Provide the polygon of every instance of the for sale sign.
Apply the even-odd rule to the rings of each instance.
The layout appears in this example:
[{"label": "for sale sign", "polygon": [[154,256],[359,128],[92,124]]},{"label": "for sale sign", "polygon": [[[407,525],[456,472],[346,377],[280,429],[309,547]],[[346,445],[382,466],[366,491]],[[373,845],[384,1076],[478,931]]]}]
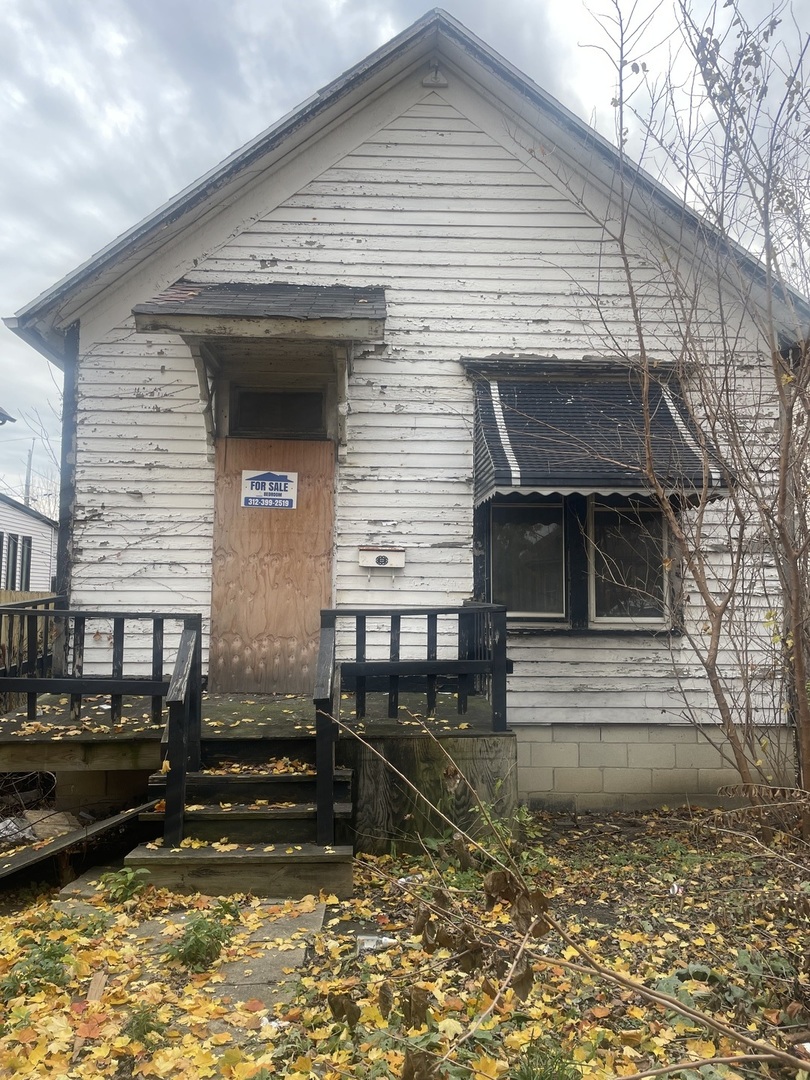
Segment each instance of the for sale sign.
[{"label": "for sale sign", "polygon": [[241,507],[247,508],[295,509],[297,504],[298,473],[264,471],[260,472],[243,470],[242,474]]}]

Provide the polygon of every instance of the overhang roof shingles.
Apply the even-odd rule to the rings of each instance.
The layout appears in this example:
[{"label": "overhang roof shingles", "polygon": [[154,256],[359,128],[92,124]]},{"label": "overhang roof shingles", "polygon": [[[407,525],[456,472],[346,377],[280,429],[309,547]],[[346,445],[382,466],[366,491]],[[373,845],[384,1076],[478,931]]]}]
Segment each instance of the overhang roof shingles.
[{"label": "overhang roof shingles", "polygon": [[315,286],[284,283],[244,283],[202,284],[180,281],[149,301],[136,305],[132,311],[137,315],[195,315],[243,318],[281,318],[307,320],[334,319],[385,320],[385,290],[379,287]]}]

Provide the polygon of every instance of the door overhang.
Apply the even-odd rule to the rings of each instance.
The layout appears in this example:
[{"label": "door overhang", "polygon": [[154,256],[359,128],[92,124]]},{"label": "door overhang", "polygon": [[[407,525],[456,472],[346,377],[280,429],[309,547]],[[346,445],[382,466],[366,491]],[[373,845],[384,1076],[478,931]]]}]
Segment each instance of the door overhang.
[{"label": "door overhang", "polygon": [[136,329],[143,333],[175,333],[185,337],[206,338],[297,338],[378,343],[383,341],[385,321],[385,292],[380,287],[314,286],[283,283],[247,283],[201,284],[182,280],[157,296],[132,308]]}]

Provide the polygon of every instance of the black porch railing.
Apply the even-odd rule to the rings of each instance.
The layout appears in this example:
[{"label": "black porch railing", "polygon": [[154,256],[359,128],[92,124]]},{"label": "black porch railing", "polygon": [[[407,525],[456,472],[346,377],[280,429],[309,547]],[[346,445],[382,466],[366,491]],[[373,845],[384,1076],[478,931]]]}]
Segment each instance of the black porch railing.
[{"label": "black porch railing", "polygon": [[[53,646],[57,635],[52,613],[55,608],[66,606],[65,598],[55,595],[9,603],[0,606],[0,677],[10,678],[22,676],[43,676],[51,674],[53,669]],[[19,694],[0,690],[0,714],[20,705]],[[29,714],[32,705],[29,700]]]},{"label": "black porch railing", "polygon": [[[182,613],[152,613],[72,609],[65,606],[62,598],[51,597],[38,601],[0,606],[0,625],[8,645],[0,655],[0,695],[25,694],[27,719],[36,720],[38,699],[41,694],[69,694],[69,716],[71,723],[78,723],[81,715],[82,699],[86,696],[109,696],[111,725],[122,720],[122,703],[125,696],[150,697],[152,723],[161,724],[168,682],[164,674],[164,629],[167,622],[180,623],[183,628],[194,627],[201,631],[201,616]],[[139,646],[146,637],[151,654],[151,676],[125,676],[124,665],[127,631],[134,625],[151,624],[145,635],[141,632]],[[112,647],[107,651],[100,647],[94,648],[93,661],[95,667],[108,667],[108,671],[87,676],[84,669],[88,640],[96,645],[107,640]],[[102,664],[105,653],[110,659]]]},{"label": "black porch railing", "polygon": [[[319,844],[332,844],[334,835],[334,810],[333,787],[336,728],[334,721],[337,690],[348,680],[354,684],[356,720],[365,718],[369,685],[384,686],[388,697],[387,714],[390,719],[398,716],[401,685],[404,681],[424,683],[427,716],[436,714],[439,680],[450,680],[456,691],[458,714],[466,714],[471,693],[485,696],[490,703],[492,731],[507,731],[507,675],[512,668],[506,653],[507,639],[506,608],[501,605],[472,602],[460,606],[379,608],[375,607],[326,609],[321,612],[321,633],[314,699],[316,712],[317,824]],[[351,642],[354,659],[336,660],[338,648],[346,648]],[[403,651],[421,651],[423,655],[402,658]],[[403,639],[403,622],[407,628],[407,647]]]},{"label": "black porch railing", "polygon": [[[50,597],[45,600],[0,606],[0,627],[3,651],[0,655],[0,702],[15,694],[25,695],[27,720],[36,720],[40,694],[69,695],[69,722],[79,724],[84,697],[109,696],[111,726],[121,721],[124,697],[151,697],[151,719],[156,726],[164,723],[164,701],[169,710],[163,742],[168,767],[165,827],[168,842],[177,843],[182,839],[186,771],[200,769],[202,679],[201,672],[202,616],[182,613],[153,613],[79,610],[66,607],[62,598]],[[125,675],[124,670],[128,633],[135,625],[140,631],[137,644],[151,650],[151,676]],[[164,634],[167,623],[181,624],[181,636],[170,681],[164,674]],[[108,664],[101,663],[105,653],[100,647],[94,650],[93,667],[109,667],[100,674],[84,674],[87,642],[107,639],[110,645]]]}]

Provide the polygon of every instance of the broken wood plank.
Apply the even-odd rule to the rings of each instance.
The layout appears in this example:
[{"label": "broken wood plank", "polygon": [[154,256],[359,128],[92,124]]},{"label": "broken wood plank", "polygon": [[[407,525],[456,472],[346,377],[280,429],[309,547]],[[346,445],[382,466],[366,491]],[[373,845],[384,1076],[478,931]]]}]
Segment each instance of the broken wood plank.
[{"label": "broken wood plank", "polygon": [[137,819],[140,814],[153,809],[158,800],[153,799],[88,826],[44,842],[27,847],[4,858],[0,852],[0,879],[37,864],[45,859],[62,853],[131,820]]}]

